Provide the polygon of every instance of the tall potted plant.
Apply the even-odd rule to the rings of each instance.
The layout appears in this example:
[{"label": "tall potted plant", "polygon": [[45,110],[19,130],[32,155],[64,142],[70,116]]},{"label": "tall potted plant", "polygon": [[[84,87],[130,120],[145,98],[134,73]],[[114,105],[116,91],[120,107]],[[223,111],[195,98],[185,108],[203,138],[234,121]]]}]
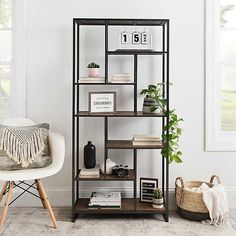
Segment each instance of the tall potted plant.
[{"label": "tall potted plant", "polygon": [[[157,83],[157,85],[149,85],[147,89],[143,89],[140,94],[145,96],[144,101],[143,112],[146,113],[152,113],[156,111],[163,112],[164,114],[165,115],[169,117],[169,123],[168,125],[166,124],[163,130],[166,132],[162,135],[163,148],[161,152],[163,156],[167,158],[168,156],[168,162],[170,163],[174,161],[174,162],[179,163],[183,161],[181,159],[182,153],[179,149],[179,139],[182,134],[183,130],[180,128],[179,123],[184,120],[183,119],[178,117],[175,111],[175,110],[166,111],[167,99],[163,97],[163,92],[165,83]],[[149,99],[148,105],[146,102],[145,104],[146,99]]]}]

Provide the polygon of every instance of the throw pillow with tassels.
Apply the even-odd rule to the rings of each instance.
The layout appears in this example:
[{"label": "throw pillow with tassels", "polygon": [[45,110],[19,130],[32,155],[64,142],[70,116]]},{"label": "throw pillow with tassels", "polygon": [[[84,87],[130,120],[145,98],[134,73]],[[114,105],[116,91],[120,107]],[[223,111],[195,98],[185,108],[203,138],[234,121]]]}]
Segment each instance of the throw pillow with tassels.
[{"label": "throw pillow with tassels", "polygon": [[45,167],[51,164],[53,160],[49,157],[48,150],[48,142],[49,124],[45,123],[31,126],[6,126],[0,125],[0,170],[13,170],[29,168],[38,168]]}]

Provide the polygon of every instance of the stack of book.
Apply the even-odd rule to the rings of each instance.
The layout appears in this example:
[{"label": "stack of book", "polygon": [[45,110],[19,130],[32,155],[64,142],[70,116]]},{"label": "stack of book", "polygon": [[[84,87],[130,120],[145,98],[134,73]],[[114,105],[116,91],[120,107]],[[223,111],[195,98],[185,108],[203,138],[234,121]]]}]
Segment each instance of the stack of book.
[{"label": "stack of book", "polygon": [[82,77],[79,79],[79,83],[105,83],[105,78],[103,77]]},{"label": "stack of book", "polygon": [[81,178],[99,178],[100,174],[100,172],[99,165],[98,165],[94,168],[89,169],[83,168],[81,170],[79,176]]},{"label": "stack of book", "polygon": [[102,208],[109,209],[120,209],[121,207],[121,196],[120,192],[92,192],[89,204],[89,208],[93,208],[102,209]]},{"label": "stack of book", "polygon": [[135,146],[140,146],[144,145],[142,146],[149,145],[160,145],[161,143],[161,138],[157,136],[145,135],[134,135],[132,140],[132,144]]},{"label": "stack of book", "polygon": [[131,81],[131,77],[129,73],[124,73],[120,74],[113,74],[111,78],[111,81],[109,82],[114,83],[130,83]]}]

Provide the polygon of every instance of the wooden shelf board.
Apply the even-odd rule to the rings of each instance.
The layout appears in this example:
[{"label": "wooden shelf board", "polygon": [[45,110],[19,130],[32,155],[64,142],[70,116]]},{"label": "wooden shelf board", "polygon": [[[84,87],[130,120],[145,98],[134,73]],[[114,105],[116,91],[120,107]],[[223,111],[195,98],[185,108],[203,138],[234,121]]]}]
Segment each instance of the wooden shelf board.
[{"label": "wooden shelf board", "polygon": [[89,209],[88,206],[89,202],[89,198],[81,198],[77,200],[75,207],[75,212],[81,214],[101,214],[126,213],[131,213],[129,214],[136,213],[161,213],[161,214],[165,213],[165,209],[164,207],[160,209],[156,209],[152,207],[152,203],[142,203],[138,200],[140,199],[126,198],[122,198],[121,209]]},{"label": "wooden shelf board", "polygon": [[152,113],[150,114],[144,113],[141,111],[133,112],[135,111],[118,111],[114,113],[90,113],[87,111],[80,111],[80,112],[76,114],[76,116],[83,117],[167,117],[162,113]]},{"label": "wooden shelf board", "polygon": [[[126,176],[122,178],[119,178],[115,176],[111,175],[107,175],[100,173],[100,177],[98,178],[80,178],[79,175],[76,177],[76,180],[85,181],[134,181],[135,179],[135,173],[133,169],[129,169],[129,176]],[[80,174],[80,169],[79,172]]]},{"label": "wooden shelf board", "polygon": [[163,148],[162,143],[159,145],[135,145],[135,146],[133,145],[131,140],[108,140],[106,144],[106,148],[109,149],[161,149]]}]

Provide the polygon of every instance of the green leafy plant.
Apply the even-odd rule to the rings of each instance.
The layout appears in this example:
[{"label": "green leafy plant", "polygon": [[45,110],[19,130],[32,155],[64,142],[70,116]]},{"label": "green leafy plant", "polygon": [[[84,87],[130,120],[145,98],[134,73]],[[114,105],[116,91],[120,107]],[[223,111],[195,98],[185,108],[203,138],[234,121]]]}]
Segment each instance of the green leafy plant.
[{"label": "green leafy plant", "polygon": [[147,89],[143,89],[140,93],[140,95],[144,95],[147,97],[145,98],[150,98],[154,100],[155,100],[155,105],[151,106],[150,108],[150,112],[153,112],[159,109],[163,110],[165,108],[167,101],[164,97],[163,99],[163,88],[165,84],[166,83],[157,83],[157,85],[149,85]]},{"label": "green leafy plant", "polygon": [[100,68],[100,66],[94,62],[90,63],[87,65],[87,68]]},{"label": "green leafy plant", "polygon": [[[179,139],[182,134],[183,130],[179,127],[179,122],[183,121],[183,119],[178,117],[174,110],[170,110],[172,111],[169,111],[169,124],[164,127],[164,131],[167,131],[169,130],[168,135],[167,132],[166,132],[162,135],[163,147],[162,152],[161,150],[162,155],[166,158],[168,157],[168,162],[171,163],[173,162],[180,163],[182,162],[181,156],[183,155],[181,151],[179,149]],[[168,112],[166,111],[165,110],[165,114],[168,115]],[[168,140],[169,142],[169,147],[168,144]]]},{"label": "green leafy plant", "polygon": [[[178,117],[174,109],[169,111],[166,110],[167,100],[168,99],[164,98],[163,93],[165,83],[159,83],[155,86],[156,85],[149,85],[147,89],[143,89],[140,94],[144,95],[148,98],[150,98],[155,99],[156,103],[156,104],[150,107],[150,111],[153,112],[157,109],[160,108],[166,116],[169,116],[169,125],[165,125],[163,130],[165,131],[163,135],[162,136],[163,148],[161,154],[166,158],[168,158],[168,162],[171,163],[173,162],[180,163],[182,162],[181,156],[183,155],[181,151],[179,149],[179,139],[182,134],[183,130],[180,128],[179,123],[183,121],[183,119]],[[172,85],[171,82],[170,85]],[[168,130],[168,135],[167,133]]]},{"label": "green leafy plant", "polygon": [[156,188],[153,193],[153,198],[158,199],[162,199],[163,197],[163,193],[161,189],[157,188]]}]

